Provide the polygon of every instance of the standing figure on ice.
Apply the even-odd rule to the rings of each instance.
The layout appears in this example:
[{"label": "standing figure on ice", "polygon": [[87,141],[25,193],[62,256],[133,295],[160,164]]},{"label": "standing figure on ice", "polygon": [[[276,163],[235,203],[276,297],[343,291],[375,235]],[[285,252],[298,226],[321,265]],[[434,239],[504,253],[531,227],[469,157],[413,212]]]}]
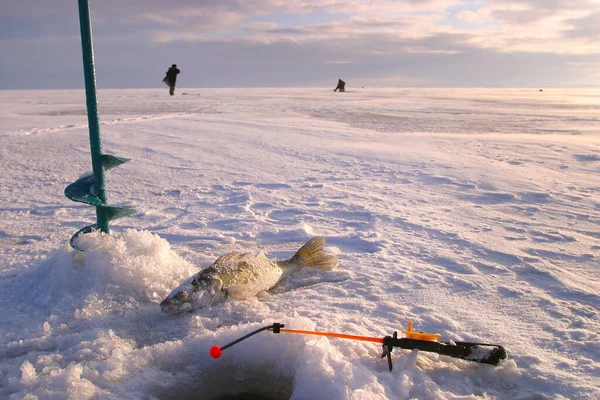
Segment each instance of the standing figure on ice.
[{"label": "standing figure on ice", "polygon": [[169,93],[170,95],[174,95],[176,83],[177,76],[180,72],[180,70],[178,69],[176,64],[172,64],[172,65],[166,73],[166,75],[163,80],[164,83],[168,86],[169,86]]},{"label": "standing figure on ice", "polygon": [[338,82],[337,86],[334,90],[335,93],[338,89],[341,92],[345,92],[345,84],[346,84],[343,80],[339,79]]}]

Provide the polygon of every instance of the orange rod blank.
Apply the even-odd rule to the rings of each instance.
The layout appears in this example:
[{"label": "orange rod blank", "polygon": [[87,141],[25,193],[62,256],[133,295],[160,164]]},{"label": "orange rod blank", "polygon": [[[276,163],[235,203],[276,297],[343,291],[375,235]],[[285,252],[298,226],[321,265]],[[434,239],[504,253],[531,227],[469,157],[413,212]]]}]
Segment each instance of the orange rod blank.
[{"label": "orange rod blank", "polygon": [[383,339],[379,338],[351,335],[334,333],[324,332],[308,331],[300,330],[284,329],[280,329],[280,332],[284,332],[301,334],[310,335],[325,336],[339,338],[364,341],[379,343],[383,343],[384,341]]}]

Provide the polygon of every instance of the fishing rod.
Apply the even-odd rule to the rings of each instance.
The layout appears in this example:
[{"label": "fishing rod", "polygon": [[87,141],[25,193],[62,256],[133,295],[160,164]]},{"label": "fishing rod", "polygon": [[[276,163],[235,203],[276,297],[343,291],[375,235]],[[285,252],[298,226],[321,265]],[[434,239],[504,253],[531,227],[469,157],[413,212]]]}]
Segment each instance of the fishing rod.
[{"label": "fishing rod", "polygon": [[209,352],[212,358],[220,358],[223,351],[250,337],[267,330],[276,334],[283,333],[323,336],[345,339],[372,342],[382,344],[383,350],[381,358],[387,357],[389,371],[393,369],[391,354],[395,347],[406,349],[416,349],[485,364],[498,365],[509,356],[503,346],[492,344],[473,342],[439,342],[438,339],[443,335],[412,331],[412,321],[409,321],[407,330],[401,331],[406,336],[399,338],[396,331],[392,336],[386,336],[382,338],[352,335],[337,333],[288,329],[283,329],[286,325],[279,323],[274,323],[254,331],[221,347],[213,346]]}]

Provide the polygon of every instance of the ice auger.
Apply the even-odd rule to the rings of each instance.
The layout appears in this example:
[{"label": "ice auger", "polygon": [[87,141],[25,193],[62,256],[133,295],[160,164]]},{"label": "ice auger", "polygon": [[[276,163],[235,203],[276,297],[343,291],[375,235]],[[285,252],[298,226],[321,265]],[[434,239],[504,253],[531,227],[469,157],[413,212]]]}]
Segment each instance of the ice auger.
[{"label": "ice auger", "polygon": [[109,221],[135,213],[135,209],[123,207],[112,207],[108,205],[105,191],[104,172],[129,161],[129,159],[102,154],[96,92],[94,59],[92,39],[90,9],[88,0],[78,0],[85,84],[86,92],[86,101],[92,162],[93,172],[89,175],[83,176],[68,186],[65,190],[65,196],[72,200],[96,206],[97,223],[85,227],[76,232],[70,241],[71,246],[77,250],[82,250],[76,246],[76,238],[81,234],[89,233],[98,229],[109,234]]},{"label": "ice auger", "polygon": [[394,347],[405,349],[416,349],[485,364],[498,365],[509,356],[503,346],[491,344],[470,342],[438,342],[437,339],[442,335],[412,331],[412,321],[410,321],[407,330],[403,331],[406,337],[398,338],[397,332],[383,338],[378,338],[335,333],[285,329],[283,324],[277,323],[256,330],[222,347],[214,346],[210,349],[210,356],[217,359],[222,355],[222,351],[258,333],[267,330],[277,333],[288,333],[323,336],[380,343],[384,346],[381,358],[387,357],[389,371],[393,369],[391,354]]},{"label": "ice auger", "polygon": [[[96,172],[81,178],[69,185],[65,190],[65,196],[74,201],[89,204],[96,207],[97,223],[85,227],[76,232],[70,240],[70,244],[74,249],[82,251],[76,244],[76,238],[81,234],[89,233],[99,229],[107,233],[109,232],[108,223],[113,220],[122,217],[133,214],[137,211],[133,208],[121,207],[115,207],[107,205],[104,185],[103,172],[111,169],[129,161],[127,158],[121,158],[104,154],[100,154],[101,164],[100,168],[102,176],[100,180],[96,179]],[[95,185],[99,180],[101,184]],[[95,156],[92,152],[92,160]]]}]

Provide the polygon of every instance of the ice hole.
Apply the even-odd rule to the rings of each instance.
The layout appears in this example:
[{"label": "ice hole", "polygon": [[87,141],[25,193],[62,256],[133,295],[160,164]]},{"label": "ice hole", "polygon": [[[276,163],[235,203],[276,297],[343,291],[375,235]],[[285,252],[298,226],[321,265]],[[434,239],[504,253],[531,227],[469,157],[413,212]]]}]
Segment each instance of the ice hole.
[{"label": "ice hole", "polygon": [[228,364],[200,371],[196,374],[191,373],[171,387],[164,387],[152,394],[157,398],[163,400],[240,400],[244,399],[263,400],[281,400],[290,398],[293,390],[293,377],[278,372],[274,364],[256,364],[248,368]]}]

